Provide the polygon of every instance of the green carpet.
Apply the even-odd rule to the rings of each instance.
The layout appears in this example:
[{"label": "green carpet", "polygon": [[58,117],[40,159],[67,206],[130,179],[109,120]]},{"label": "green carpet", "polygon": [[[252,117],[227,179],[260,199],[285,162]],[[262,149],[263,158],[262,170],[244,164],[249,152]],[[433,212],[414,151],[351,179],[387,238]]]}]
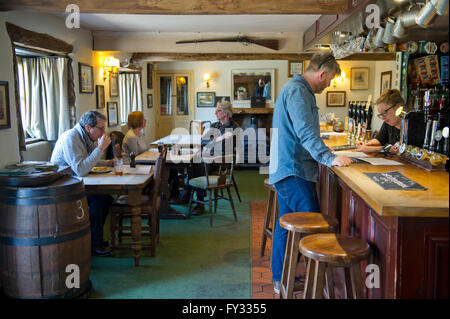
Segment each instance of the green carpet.
[{"label": "green carpet", "polygon": [[[160,231],[160,242],[156,248],[156,256],[151,258],[148,251],[141,251],[140,266],[135,268],[131,250],[118,251],[114,258],[92,257],[91,280],[94,288],[89,298],[116,298],[120,299],[133,298],[191,299],[204,298],[251,298],[251,254],[250,250],[251,228],[250,201],[256,199],[266,199],[267,191],[263,183],[267,175],[260,175],[257,170],[236,170],[235,177],[242,200],[241,204],[233,189],[232,193],[239,221],[235,223],[229,202],[224,200],[219,201],[218,210],[214,217],[214,228],[209,227],[209,212],[199,216],[193,216],[187,220],[161,220]],[[187,206],[177,206],[173,207],[184,213],[187,213]],[[109,237],[108,222],[105,226],[105,238]]]}]

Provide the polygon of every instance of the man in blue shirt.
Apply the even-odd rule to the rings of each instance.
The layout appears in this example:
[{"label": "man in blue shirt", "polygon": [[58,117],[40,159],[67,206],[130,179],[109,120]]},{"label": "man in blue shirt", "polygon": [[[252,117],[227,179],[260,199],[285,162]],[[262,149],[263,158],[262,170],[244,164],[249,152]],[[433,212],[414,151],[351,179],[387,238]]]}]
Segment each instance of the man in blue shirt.
[{"label": "man in blue shirt", "polygon": [[[320,128],[318,108],[316,104],[315,93],[320,94],[330,83],[336,74],[340,74],[340,68],[331,52],[323,52],[313,55],[307,68],[302,76],[296,74],[282,89],[277,98],[273,115],[272,127],[278,130],[276,139],[272,137],[269,172],[269,183],[274,185],[277,191],[277,196],[279,207],[279,218],[287,213],[296,212],[320,212],[316,191],[316,187],[318,172],[318,162],[329,167],[334,166],[348,166],[352,160],[344,156],[335,156],[324,143],[320,136]],[[287,235],[287,230],[280,227],[278,218],[273,240],[272,261],[272,269],[275,293],[279,293],[279,290],[284,258]]]}]

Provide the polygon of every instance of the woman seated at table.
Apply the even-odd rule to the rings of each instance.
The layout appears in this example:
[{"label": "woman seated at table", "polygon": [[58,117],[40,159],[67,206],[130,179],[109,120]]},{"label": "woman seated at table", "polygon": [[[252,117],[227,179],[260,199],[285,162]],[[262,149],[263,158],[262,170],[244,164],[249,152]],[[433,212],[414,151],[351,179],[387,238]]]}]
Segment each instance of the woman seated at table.
[{"label": "woman seated at table", "polygon": [[128,123],[129,130],[126,134],[123,141],[122,148],[122,153],[125,160],[130,160],[130,154],[133,152],[136,156],[148,150],[148,147],[145,141],[143,131],[146,126],[146,120],[142,111],[136,111],[129,113],[128,118]]},{"label": "woman seated at table", "polygon": [[393,145],[400,140],[400,135],[401,119],[395,115],[396,110],[401,106],[405,106],[405,103],[399,91],[395,89],[389,89],[382,94],[376,101],[376,107],[378,111],[377,116],[384,121],[378,134],[375,138],[366,143],[360,142],[357,143],[357,151],[368,153],[377,153],[381,151],[385,145],[389,144]]}]

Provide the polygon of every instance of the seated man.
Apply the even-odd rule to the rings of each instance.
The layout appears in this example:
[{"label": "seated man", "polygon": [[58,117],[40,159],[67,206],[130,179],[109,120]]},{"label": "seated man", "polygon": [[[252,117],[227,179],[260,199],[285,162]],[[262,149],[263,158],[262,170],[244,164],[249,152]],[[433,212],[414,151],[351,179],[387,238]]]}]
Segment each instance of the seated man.
[{"label": "seated man", "polygon": [[[209,129],[202,137],[201,143],[203,150],[202,154],[209,155],[225,155],[228,149],[226,144],[233,143],[232,147],[228,147],[236,154],[239,150],[239,143],[235,143],[233,137],[235,133],[234,130],[240,126],[232,120],[232,105],[227,101],[223,101],[218,103],[217,104],[215,114],[218,121],[212,124]],[[204,169],[204,165],[194,160],[194,164],[191,165],[191,173],[189,178],[197,177],[205,175]],[[191,189],[187,182],[185,188],[183,191],[179,202],[184,203],[188,203],[190,195]],[[198,215],[203,213],[203,205],[199,204],[194,209],[193,214]],[[202,190],[197,190],[197,200],[204,200],[205,192]]]},{"label": "seated man", "polygon": [[[106,117],[102,114],[95,111],[88,111],[82,115],[79,122],[71,129],[63,133],[58,139],[55,145],[50,161],[61,166],[70,166],[74,175],[81,176],[87,175],[91,170],[95,166],[101,161],[101,157],[111,142],[111,138],[105,134]],[[113,199],[110,195],[87,195],[89,208],[91,235],[92,255],[97,256],[111,256],[111,252],[103,248],[103,226]],[[93,143],[97,140],[97,146]]]}]

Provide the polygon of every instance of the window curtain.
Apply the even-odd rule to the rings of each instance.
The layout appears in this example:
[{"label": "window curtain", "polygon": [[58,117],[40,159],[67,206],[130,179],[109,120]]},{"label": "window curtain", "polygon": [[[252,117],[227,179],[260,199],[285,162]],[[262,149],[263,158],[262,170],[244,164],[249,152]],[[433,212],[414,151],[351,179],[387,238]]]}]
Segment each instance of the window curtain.
[{"label": "window curtain", "polygon": [[45,140],[54,141],[64,132],[70,128],[70,117],[68,91],[68,59],[60,57],[36,58],[17,57],[19,89],[22,122],[24,130],[29,137],[45,139]]},{"label": "window curtain", "polygon": [[143,111],[142,95],[141,78],[141,73],[120,73],[119,76],[120,103],[120,117],[122,123],[128,123],[128,113],[135,111]]}]

